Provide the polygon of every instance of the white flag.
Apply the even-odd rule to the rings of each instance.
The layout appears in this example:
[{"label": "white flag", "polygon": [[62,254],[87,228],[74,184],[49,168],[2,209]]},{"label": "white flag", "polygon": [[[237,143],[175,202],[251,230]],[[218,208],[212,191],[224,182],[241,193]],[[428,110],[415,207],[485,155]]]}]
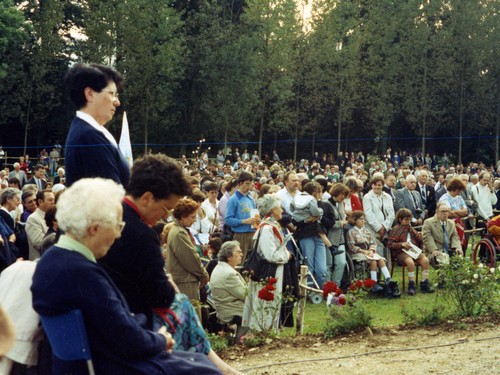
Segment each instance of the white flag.
[{"label": "white flag", "polygon": [[130,137],[129,128],[126,113],[124,110],[122,125],[121,134],[119,142],[119,148],[122,154],[127,161],[131,168],[133,164],[133,158]]}]

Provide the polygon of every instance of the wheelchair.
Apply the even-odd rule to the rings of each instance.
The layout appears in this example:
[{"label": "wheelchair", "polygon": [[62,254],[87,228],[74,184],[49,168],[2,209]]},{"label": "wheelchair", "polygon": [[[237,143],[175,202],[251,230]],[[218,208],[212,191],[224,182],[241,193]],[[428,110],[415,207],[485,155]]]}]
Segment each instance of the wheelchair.
[{"label": "wheelchair", "polygon": [[491,268],[491,267],[495,267],[496,263],[500,261],[500,245],[493,235],[486,232],[483,235],[480,241],[474,246],[472,251],[471,258],[474,264],[476,264],[479,262],[484,264]]}]

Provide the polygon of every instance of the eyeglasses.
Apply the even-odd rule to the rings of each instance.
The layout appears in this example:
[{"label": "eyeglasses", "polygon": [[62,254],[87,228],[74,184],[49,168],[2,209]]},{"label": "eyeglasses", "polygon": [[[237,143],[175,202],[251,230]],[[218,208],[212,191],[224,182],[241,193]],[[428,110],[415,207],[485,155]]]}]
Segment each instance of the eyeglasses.
[{"label": "eyeglasses", "polygon": [[171,209],[170,209],[164,205],[161,206],[162,208],[165,212],[164,217],[169,217],[171,214]]},{"label": "eyeglasses", "polygon": [[119,96],[118,92],[112,91],[114,90],[108,90],[105,89],[101,90],[101,91],[109,93],[112,96],[113,100],[119,100]]},{"label": "eyeglasses", "polygon": [[127,223],[123,221],[119,223],[118,222],[117,227],[119,232],[122,233],[126,224]]},{"label": "eyeglasses", "polygon": [[445,214],[444,213],[450,214],[449,213],[451,212],[448,210],[440,210],[436,212],[441,213]]}]

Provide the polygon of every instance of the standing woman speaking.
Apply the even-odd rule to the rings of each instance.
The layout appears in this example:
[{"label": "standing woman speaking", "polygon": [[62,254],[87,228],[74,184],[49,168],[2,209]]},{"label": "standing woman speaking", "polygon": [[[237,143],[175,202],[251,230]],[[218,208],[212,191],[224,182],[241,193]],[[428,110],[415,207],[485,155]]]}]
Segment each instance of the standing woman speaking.
[{"label": "standing woman speaking", "polygon": [[72,121],[65,148],[66,181],[67,187],[82,178],[99,177],[111,179],[126,187],[130,174],[130,169],[128,163],[122,155],[112,134],[104,127],[113,117],[117,108],[121,105],[118,96],[118,91],[122,88],[123,78],[119,73],[107,66],[95,64],[76,64],[69,69],[65,77],[65,80],[71,99],[78,109],[76,116]]}]

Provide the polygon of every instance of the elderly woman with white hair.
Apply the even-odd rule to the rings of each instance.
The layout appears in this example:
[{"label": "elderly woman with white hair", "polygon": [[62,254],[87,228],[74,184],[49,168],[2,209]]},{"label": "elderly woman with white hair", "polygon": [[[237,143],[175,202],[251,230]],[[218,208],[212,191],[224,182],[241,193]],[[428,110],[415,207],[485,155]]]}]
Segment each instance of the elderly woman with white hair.
[{"label": "elderly woman with white hair", "polygon": [[282,217],[283,210],[280,199],[275,195],[270,194],[264,196],[257,201],[257,206],[260,214],[263,218],[254,236],[255,244],[254,249],[270,263],[276,265],[276,273],[267,276],[277,278],[274,293],[276,297],[283,294],[283,298],[275,297],[270,308],[262,308],[262,302],[258,292],[264,286],[259,282],[249,281],[248,292],[244,308],[242,325],[256,331],[271,330],[278,331],[280,324],[280,315],[284,325],[293,325],[293,318],[291,309],[287,309],[280,314],[283,300],[288,296],[292,295],[296,297],[297,289],[296,280],[293,276],[293,255],[287,250],[285,238],[279,222]]},{"label": "elderly woman with white hair", "polygon": [[[164,326],[156,332],[144,329],[141,325],[146,319],[140,314],[132,314],[123,296],[102,267],[95,260],[105,256],[115,239],[119,237],[124,226],[122,219],[124,191],[121,186],[112,181],[98,178],[79,180],[63,193],[58,201],[56,218],[60,227],[65,233],[54,246],[45,253],[37,265],[32,284],[33,306],[36,312],[42,315],[61,315],[77,308],[82,312],[95,370],[99,374],[116,374],[120,373],[135,374],[191,374],[195,373],[212,374],[220,373],[204,354],[172,352],[174,341]],[[53,356],[53,374],[80,373],[86,366],[85,361],[62,361]]]}]

